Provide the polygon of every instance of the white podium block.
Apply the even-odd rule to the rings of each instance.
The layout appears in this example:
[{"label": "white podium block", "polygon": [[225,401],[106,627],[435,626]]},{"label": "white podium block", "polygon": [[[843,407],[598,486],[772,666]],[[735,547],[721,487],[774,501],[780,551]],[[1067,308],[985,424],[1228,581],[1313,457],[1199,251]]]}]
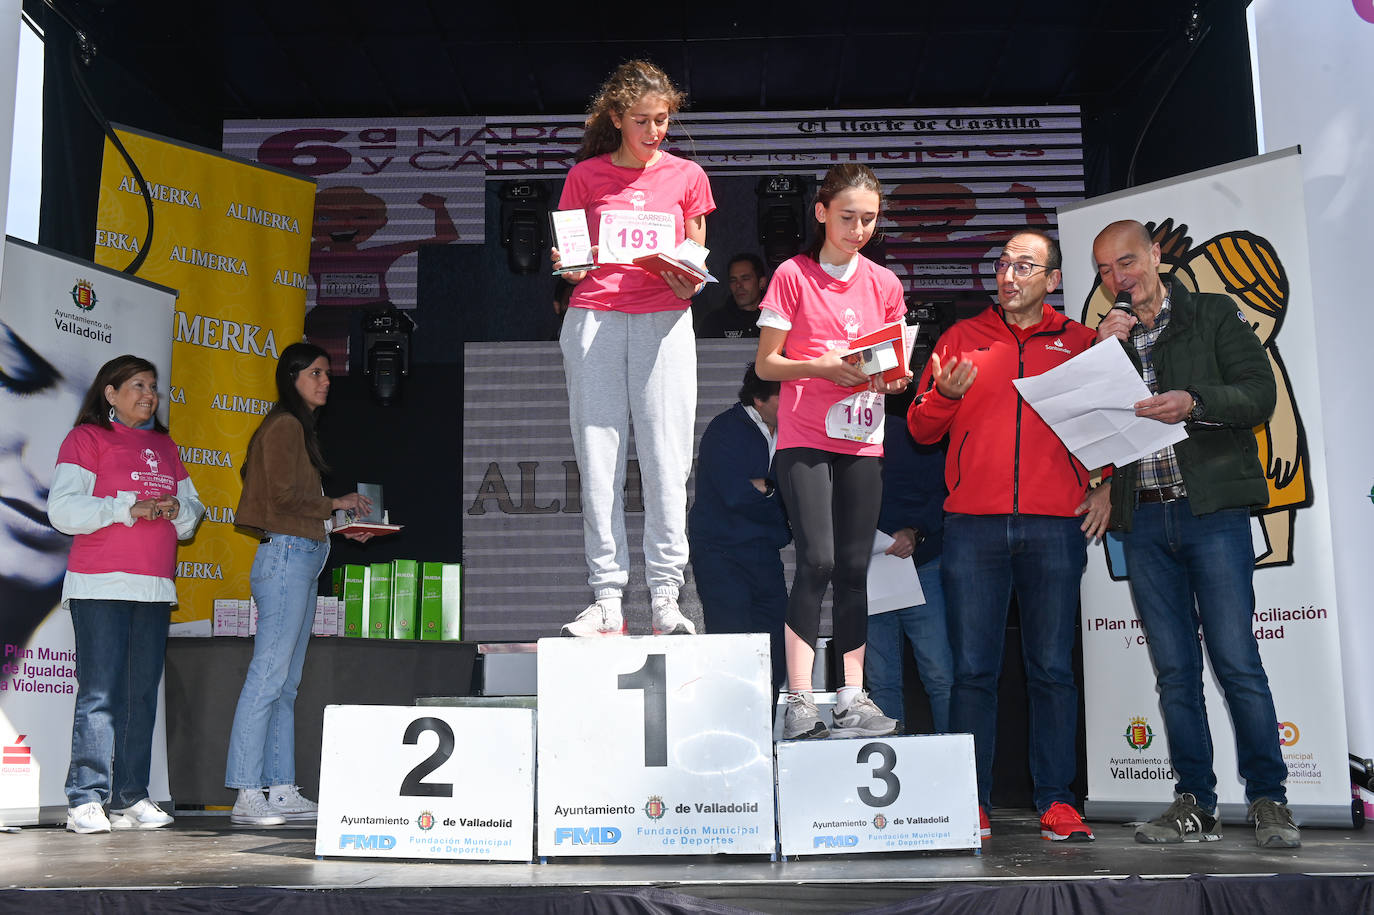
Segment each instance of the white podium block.
[{"label": "white podium block", "polygon": [[530,709],[379,706],[328,706],[324,714],[315,854],[326,856],[502,861],[530,861],[533,855],[533,770],[534,714]]},{"label": "white podium block", "polygon": [[973,738],[969,734],[790,741],[777,743],[779,823],[782,855],[800,855],[980,848]]},{"label": "white podium block", "polygon": [[704,635],[584,639],[550,638],[538,643],[538,849],[541,856],[715,854],[773,854],[775,848],[769,645],[766,635]]}]

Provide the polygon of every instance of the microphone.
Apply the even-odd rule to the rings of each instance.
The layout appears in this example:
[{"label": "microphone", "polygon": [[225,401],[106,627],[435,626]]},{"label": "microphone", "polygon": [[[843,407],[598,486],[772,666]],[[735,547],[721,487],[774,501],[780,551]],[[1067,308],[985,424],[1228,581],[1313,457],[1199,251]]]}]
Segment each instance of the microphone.
[{"label": "microphone", "polygon": [[1122,290],[1117,293],[1112,306],[1112,311],[1120,310],[1129,315],[1134,316],[1131,293],[1127,290]]}]

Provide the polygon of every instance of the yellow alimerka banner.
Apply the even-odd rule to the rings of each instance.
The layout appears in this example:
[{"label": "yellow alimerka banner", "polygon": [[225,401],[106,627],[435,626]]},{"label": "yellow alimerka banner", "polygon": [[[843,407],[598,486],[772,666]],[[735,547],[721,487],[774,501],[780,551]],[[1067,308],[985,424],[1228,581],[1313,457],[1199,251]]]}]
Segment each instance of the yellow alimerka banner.
[{"label": "yellow alimerka banner", "polygon": [[172,331],[174,338],[171,379],[161,383],[170,405],[170,429],[208,512],[193,540],[180,546],[177,570],[178,603],[173,623],[205,622],[206,636],[216,598],[248,598],[249,576],[257,542],[234,529],[234,512],[241,490],[240,467],[251,435],[276,398],[274,372],[280,349],[302,337],[315,184],[308,179],[121,127],[116,131],[146,182],[154,206],[150,241],[145,198],[123,158],[107,139],[104,155],[94,261],[122,270],[145,247],[148,254],[135,275],[180,291]]}]

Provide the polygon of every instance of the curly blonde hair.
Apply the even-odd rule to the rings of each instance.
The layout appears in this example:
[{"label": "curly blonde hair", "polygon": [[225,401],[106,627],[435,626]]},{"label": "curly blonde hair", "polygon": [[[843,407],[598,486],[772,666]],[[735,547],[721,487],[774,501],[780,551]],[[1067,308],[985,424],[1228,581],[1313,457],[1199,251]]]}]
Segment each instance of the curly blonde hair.
[{"label": "curly blonde hair", "polygon": [[611,74],[590,103],[584,126],[582,144],[576,156],[576,162],[617,150],[622,142],[620,131],[613,123],[612,114],[622,116],[640,99],[647,95],[659,96],[666,101],[670,114],[678,113],[686,97],[660,68],[647,60],[631,60],[622,64]]}]

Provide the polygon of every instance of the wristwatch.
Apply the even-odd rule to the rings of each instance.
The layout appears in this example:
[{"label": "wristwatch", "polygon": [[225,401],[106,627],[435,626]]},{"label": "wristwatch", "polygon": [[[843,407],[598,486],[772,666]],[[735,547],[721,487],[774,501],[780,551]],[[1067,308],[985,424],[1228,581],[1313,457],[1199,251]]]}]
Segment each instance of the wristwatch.
[{"label": "wristwatch", "polygon": [[1204,403],[1197,393],[1191,389],[1187,391],[1192,399],[1192,406],[1186,416],[1187,422],[1198,422],[1203,418],[1205,410]]}]

